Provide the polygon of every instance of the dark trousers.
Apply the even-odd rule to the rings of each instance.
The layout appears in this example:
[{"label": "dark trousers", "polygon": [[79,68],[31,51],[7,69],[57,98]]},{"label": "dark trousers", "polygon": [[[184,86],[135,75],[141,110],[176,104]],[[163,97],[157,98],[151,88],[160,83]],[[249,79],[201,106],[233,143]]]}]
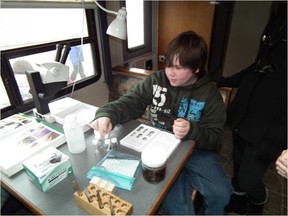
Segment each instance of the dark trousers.
[{"label": "dark trousers", "polygon": [[261,160],[258,155],[258,148],[250,144],[246,141],[237,135],[233,133],[233,150],[234,174],[232,180],[233,187],[236,191],[245,192],[247,195],[248,200],[254,204],[261,204],[265,202],[267,194],[266,193],[265,186],[262,181],[262,177],[263,177],[270,163],[271,162]]}]

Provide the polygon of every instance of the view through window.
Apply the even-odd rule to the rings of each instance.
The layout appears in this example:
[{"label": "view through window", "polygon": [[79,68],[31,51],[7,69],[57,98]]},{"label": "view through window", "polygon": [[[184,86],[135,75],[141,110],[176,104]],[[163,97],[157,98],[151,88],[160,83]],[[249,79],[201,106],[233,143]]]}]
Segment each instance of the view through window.
[{"label": "view through window", "polygon": [[[6,22],[0,22],[1,33],[0,38],[1,62],[1,79],[0,86],[1,90],[0,95],[1,100],[0,105],[1,109],[11,106],[19,107],[22,103],[16,104],[12,104],[16,101],[22,101],[23,104],[31,102],[32,96],[29,91],[30,89],[25,72],[33,70],[41,73],[47,71],[45,67],[45,63],[52,63],[56,61],[56,46],[59,44],[70,48],[66,61],[62,63],[68,66],[69,70],[69,78],[66,85],[72,87],[73,82],[82,83],[94,77],[101,71],[96,69],[100,67],[99,59],[95,58],[99,56],[97,48],[97,39],[94,26],[95,18],[93,12],[87,13],[91,16],[89,20],[94,20],[93,22],[88,22],[86,12],[90,10],[79,8],[39,8],[35,9],[29,8],[23,8],[19,9],[11,8],[2,8],[0,11],[0,19]],[[17,97],[18,90],[22,99],[16,99],[11,101],[11,97]],[[93,30],[88,31],[88,27]],[[64,48],[61,57],[63,57]],[[6,95],[9,91],[9,97]]]}]

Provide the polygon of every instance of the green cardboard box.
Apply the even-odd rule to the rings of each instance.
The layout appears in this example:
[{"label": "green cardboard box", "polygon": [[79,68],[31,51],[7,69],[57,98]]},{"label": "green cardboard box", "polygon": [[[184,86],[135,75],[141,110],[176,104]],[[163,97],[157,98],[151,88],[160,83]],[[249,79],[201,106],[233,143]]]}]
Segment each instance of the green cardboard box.
[{"label": "green cardboard box", "polygon": [[50,147],[37,154],[23,162],[23,166],[28,176],[28,178],[44,192],[46,192],[73,172],[69,157],[58,150],[54,147]]}]

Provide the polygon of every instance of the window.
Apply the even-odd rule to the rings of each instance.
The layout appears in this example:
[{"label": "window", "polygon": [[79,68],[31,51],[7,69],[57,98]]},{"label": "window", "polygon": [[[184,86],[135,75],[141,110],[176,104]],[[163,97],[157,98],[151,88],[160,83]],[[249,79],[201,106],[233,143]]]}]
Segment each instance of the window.
[{"label": "window", "polygon": [[129,50],[144,45],[144,4],[143,0],[126,0],[126,10],[128,11],[127,16],[127,32],[128,36],[127,40],[127,45]]},{"label": "window", "polygon": [[125,0],[125,6],[127,10],[127,36],[128,40],[125,44],[123,52],[124,61],[126,61],[150,52],[152,52],[152,17],[154,14],[152,13],[153,5],[157,3],[153,1],[137,0]]},{"label": "window", "polygon": [[3,107],[7,107],[11,105],[9,99],[8,95],[5,89],[2,79],[0,81],[0,93],[1,91],[0,96],[1,105],[0,109],[5,108]]},{"label": "window", "polygon": [[[100,52],[97,39],[94,9],[74,8],[48,8],[2,8],[0,11],[0,19],[6,22],[0,22],[1,35],[0,36],[1,65],[0,98],[1,118],[4,118],[15,113],[26,111],[34,107],[32,96],[29,91],[30,87],[27,80],[26,71],[38,71],[41,73],[47,70],[46,63],[61,61],[69,67],[69,78],[67,82],[67,86],[60,90],[54,98],[68,94],[75,90],[79,89],[98,81],[101,75],[100,58]],[[64,48],[60,59],[56,60],[56,46],[65,46],[71,49],[65,59]]]}]

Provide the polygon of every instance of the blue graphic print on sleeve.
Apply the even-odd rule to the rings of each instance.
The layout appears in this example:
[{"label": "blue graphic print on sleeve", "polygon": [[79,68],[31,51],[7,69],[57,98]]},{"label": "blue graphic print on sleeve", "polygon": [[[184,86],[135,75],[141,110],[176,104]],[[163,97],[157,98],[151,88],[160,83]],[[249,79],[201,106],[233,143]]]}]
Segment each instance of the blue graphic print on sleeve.
[{"label": "blue graphic print on sleeve", "polygon": [[198,122],[200,121],[201,113],[205,105],[205,102],[199,102],[193,99],[190,99],[190,102],[187,98],[183,98],[180,103],[178,111],[178,117],[186,118],[188,120],[192,122]]}]

